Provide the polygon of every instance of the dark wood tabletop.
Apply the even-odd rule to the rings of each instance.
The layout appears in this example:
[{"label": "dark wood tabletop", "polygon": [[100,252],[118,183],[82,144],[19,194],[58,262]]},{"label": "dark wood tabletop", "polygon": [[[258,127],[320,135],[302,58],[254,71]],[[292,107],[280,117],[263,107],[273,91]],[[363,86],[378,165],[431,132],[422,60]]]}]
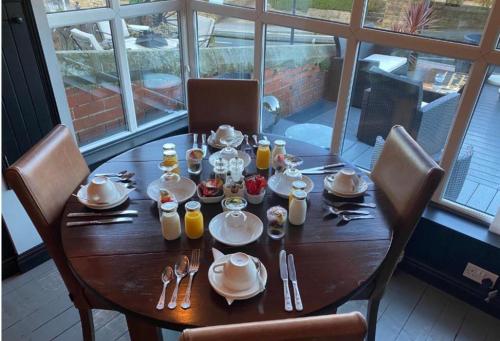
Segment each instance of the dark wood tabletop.
[{"label": "dark wood tabletop", "polygon": [[[248,205],[246,210],[259,216],[264,224],[264,233],[257,241],[243,247],[228,247],[214,240],[207,229],[210,219],[222,211],[220,204],[201,204],[205,222],[205,234],[200,240],[189,240],[184,233],[179,240],[166,241],[162,236],[156,203],[148,199],[146,191],[148,184],[162,175],[158,165],[162,158],[162,145],[166,142],[175,142],[182,176],[187,176],[184,151],[192,146],[192,135],[180,135],[150,143],[123,153],[100,166],[94,173],[111,172],[127,170],[135,173],[137,188],[120,208],[138,209],[139,215],[129,224],[94,225],[69,228],[65,226],[67,219],[63,218],[61,230],[63,246],[71,267],[83,285],[123,313],[144,318],[162,327],[180,330],[190,327],[275,319],[311,315],[324,308],[341,305],[356,293],[379,268],[391,244],[393,215],[392,210],[384,195],[371,184],[365,197],[357,200],[376,203],[378,208],[372,209],[375,219],[354,221],[341,225],[338,218],[325,220],[323,199],[340,200],[323,191],[323,175],[311,175],[315,187],[310,194],[306,223],[302,226],[289,226],[285,237],[278,241],[270,239],[265,232],[266,224],[265,212],[270,206],[278,204],[287,207],[287,200],[280,198],[268,189],[264,202],[259,205]],[[208,281],[207,271],[213,261],[212,246],[226,254],[241,251],[259,258],[269,271],[266,291],[253,298],[234,302],[231,306],[212,289]],[[190,255],[194,248],[201,248],[201,263],[199,271],[194,278],[190,309],[185,310],[180,307],[188,282],[185,278],[181,284],[177,309],[157,311],[155,307],[162,289],[161,272],[166,265],[173,265],[180,254]],[[304,307],[302,312],[284,312],[283,283],[280,278],[278,256],[281,249],[294,254],[298,280]],[[339,158],[320,148],[303,142],[287,140],[287,152],[304,158],[304,168],[339,162]],[[66,205],[64,217],[70,212],[90,211],[72,197]],[[192,180],[206,179],[211,170],[208,160],[204,160],[202,174]],[[167,303],[174,288],[172,284],[167,288]],[[246,171],[256,172],[253,161]],[[185,210],[180,207],[181,222]]]}]

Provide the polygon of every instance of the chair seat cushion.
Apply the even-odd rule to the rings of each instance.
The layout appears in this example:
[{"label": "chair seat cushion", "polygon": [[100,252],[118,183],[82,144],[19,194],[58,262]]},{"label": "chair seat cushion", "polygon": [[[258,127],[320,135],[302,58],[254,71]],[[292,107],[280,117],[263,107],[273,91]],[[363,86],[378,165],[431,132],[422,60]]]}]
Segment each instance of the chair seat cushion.
[{"label": "chair seat cushion", "polygon": [[371,61],[379,63],[379,68],[384,71],[388,72],[392,72],[396,70],[407,63],[407,57],[401,57],[388,55],[378,54],[373,54],[363,59],[365,61]]}]

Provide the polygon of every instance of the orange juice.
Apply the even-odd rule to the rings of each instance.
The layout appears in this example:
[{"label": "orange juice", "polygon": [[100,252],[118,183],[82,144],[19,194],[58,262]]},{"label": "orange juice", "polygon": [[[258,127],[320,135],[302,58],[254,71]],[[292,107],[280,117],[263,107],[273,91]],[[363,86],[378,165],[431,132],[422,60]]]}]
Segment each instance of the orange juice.
[{"label": "orange juice", "polygon": [[256,167],[261,170],[264,170],[269,169],[270,165],[271,155],[270,146],[270,142],[267,140],[260,140],[256,155]]},{"label": "orange juice", "polygon": [[[175,150],[169,149],[170,150],[165,150],[163,154],[163,160],[162,164],[167,167],[172,166],[178,164],[177,154],[176,154]],[[180,172],[179,167],[177,167],[171,172],[179,174]]]},{"label": "orange juice", "polygon": [[184,219],[186,236],[191,239],[197,239],[203,236],[204,230],[204,225],[203,216],[200,210],[201,204],[196,201],[190,201],[185,204],[185,208],[186,212]]}]

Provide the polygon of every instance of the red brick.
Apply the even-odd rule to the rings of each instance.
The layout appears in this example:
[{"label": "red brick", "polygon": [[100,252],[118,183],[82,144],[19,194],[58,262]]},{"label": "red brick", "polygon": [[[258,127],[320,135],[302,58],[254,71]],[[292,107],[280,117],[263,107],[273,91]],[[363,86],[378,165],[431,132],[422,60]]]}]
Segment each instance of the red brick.
[{"label": "red brick", "polygon": [[122,107],[122,100],[121,95],[115,95],[104,99],[104,107],[105,109],[109,109],[118,107]]},{"label": "red brick", "polygon": [[73,107],[74,114],[76,119],[96,113],[102,111],[104,108],[104,104],[102,100],[98,100],[100,101],[94,101],[87,104],[81,105],[74,108]]}]

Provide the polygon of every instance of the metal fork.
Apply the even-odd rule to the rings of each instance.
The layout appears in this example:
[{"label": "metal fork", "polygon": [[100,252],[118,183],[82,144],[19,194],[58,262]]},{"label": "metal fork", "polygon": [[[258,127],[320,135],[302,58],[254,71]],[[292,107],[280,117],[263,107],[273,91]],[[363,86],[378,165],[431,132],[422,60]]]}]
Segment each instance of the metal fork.
[{"label": "metal fork", "polygon": [[370,215],[370,212],[363,210],[340,210],[332,207],[328,207],[328,211],[325,215],[325,217],[331,214],[337,216],[344,216],[345,214],[364,215]]},{"label": "metal fork", "polygon": [[354,216],[340,215],[341,221],[344,222],[348,222],[352,220],[361,219],[372,219],[376,218],[372,215],[364,215]]},{"label": "metal fork", "polygon": [[190,308],[191,304],[190,300],[192,281],[194,276],[197,272],[199,268],[200,262],[200,249],[194,249],[192,252],[191,259],[189,265],[189,271],[188,269],[189,277],[189,281],[185,296],[183,302],[181,306],[184,310]]},{"label": "metal fork", "polygon": [[361,207],[372,208],[376,208],[376,204],[372,203],[366,203],[348,202],[328,202],[328,204],[336,208],[339,208],[343,206],[352,206]]}]

